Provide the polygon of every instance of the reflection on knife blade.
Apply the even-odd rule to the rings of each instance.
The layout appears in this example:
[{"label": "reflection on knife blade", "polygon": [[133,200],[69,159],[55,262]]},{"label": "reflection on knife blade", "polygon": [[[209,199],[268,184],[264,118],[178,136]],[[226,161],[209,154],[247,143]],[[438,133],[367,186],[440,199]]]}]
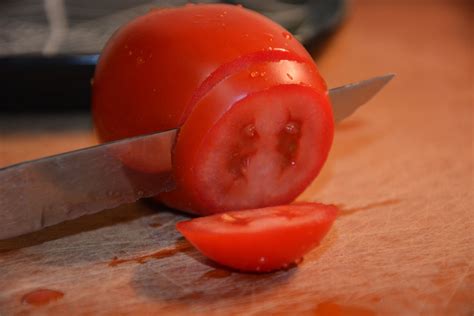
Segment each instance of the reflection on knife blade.
[{"label": "reflection on knife blade", "polygon": [[[115,207],[122,204],[131,203],[141,198],[153,196],[160,192],[171,191],[175,186],[171,173],[171,146],[176,136],[177,129],[141,137],[136,137],[20,164],[5,168],[0,170],[0,239],[11,237],[35,231],[45,227],[84,215]],[[158,156],[155,152],[153,160],[154,173],[146,173],[129,168],[125,163],[129,152],[136,153],[146,147],[151,148],[161,148]]]},{"label": "reflection on knife blade", "polygon": [[393,73],[384,75],[365,80],[355,83],[348,84],[343,86],[331,89],[329,94],[333,108],[334,118],[336,122],[340,121],[351,115],[357,109],[362,105],[366,103],[382,89],[395,75]]},{"label": "reflection on knife blade", "polygon": [[[136,137],[23,163],[0,169],[0,240],[32,232],[64,221],[136,201],[141,198],[150,197],[162,192],[171,191],[175,186],[171,171],[171,148],[177,135],[177,129]],[[374,96],[394,76],[390,74],[332,89],[329,92],[336,122],[341,121]],[[140,170],[132,169],[134,165],[146,166]],[[136,165],[133,160],[137,157],[142,160]],[[151,156],[149,148],[153,148]]]}]

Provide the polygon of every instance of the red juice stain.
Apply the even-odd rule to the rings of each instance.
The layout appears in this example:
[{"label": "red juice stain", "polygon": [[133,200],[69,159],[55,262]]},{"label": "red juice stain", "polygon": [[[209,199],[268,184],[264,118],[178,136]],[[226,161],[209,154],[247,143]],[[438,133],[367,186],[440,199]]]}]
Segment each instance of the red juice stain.
[{"label": "red juice stain", "polygon": [[347,306],[328,301],[329,302],[324,302],[319,304],[316,308],[314,312],[314,316],[344,316],[348,315],[355,316],[375,316],[375,313],[372,311],[364,308],[353,306]]},{"label": "red juice stain", "polygon": [[64,293],[59,291],[47,289],[38,289],[36,290],[28,293],[23,296],[21,300],[22,302],[30,305],[39,306],[45,305],[51,302],[61,299],[64,295]]},{"label": "red juice stain", "polygon": [[378,296],[375,296],[371,298],[371,301],[375,303],[377,303],[383,300],[382,299],[382,298]]},{"label": "red juice stain", "polygon": [[181,241],[174,246],[176,247],[162,249],[154,253],[149,254],[137,257],[128,258],[122,259],[117,258],[119,257],[114,257],[108,264],[109,266],[114,267],[121,264],[125,263],[134,262],[141,264],[146,262],[151,259],[157,259],[157,260],[165,258],[170,257],[178,253],[183,252],[192,248],[191,244],[185,241]]},{"label": "red juice stain", "polygon": [[200,299],[204,296],[202,292],[193,292],[186,294],[180,297],[179,296],[179,300],[188,300],[195,301]]},{"label": "red juice stain", "polygon": [[336,205],[339,209],[339,216],[346,216],[351,215],[360,211],[363,211],[379,207],[397,204],[401,201],[397,199],[390,199],[388,200],[371,203],[361,207],[353,208],[346,208],[346,206],[342,204],[338,204]]}]

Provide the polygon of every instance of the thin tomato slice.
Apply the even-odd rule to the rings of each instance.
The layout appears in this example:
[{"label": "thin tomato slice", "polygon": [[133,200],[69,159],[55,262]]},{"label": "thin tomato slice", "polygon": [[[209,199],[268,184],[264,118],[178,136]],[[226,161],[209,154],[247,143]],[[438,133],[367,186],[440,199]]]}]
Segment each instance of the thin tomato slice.
[{"label": "thin tomato slice", "polygon": [[337,215],[338,210],[335,206],[316,203],[303,203],[269,207],[257,209],[227,212],[180,222],[177,225],[177,229],[205,256],[220,264],[240,271],[257,272],[267,272],[287,267],[293,263],[298,262],[304,255],[317,246],[329,230]]}]

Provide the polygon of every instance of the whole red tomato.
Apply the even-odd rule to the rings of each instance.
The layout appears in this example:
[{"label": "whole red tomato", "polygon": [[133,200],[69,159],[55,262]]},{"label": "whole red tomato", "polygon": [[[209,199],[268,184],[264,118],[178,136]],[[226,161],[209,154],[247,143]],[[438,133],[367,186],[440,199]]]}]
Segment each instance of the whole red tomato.
[{"label": "whole red tomato", "polygon": [[[110,141],[131,136],[180,127],[173,155],[173,169],[177,184],[176,191],[159,195],[160,200],[172,207],[203,214],[289,203],[315,178],[326,159],[333,137],[333,119],[326,86],[309,54],[287,31],[267,18],[238,6],[214,4],[210,5],[188,5],[182,8],[155,10],[132,21],[117,31],[103,50],[95,74],[93,88],[93,115],[98,135],[102,141]],[[132,168],[147,170],[136,164],[142,159],[131,159]]]}]

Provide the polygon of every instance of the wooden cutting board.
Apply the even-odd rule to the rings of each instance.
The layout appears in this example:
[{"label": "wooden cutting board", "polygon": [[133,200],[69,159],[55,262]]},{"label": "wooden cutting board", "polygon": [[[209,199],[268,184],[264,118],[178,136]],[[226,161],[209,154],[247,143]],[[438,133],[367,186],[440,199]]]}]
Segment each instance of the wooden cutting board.
[{"label": "wooden cutting board", "polygon": [[[0,315],[46,314],[50,315],[193,314],[213,314],[404,315],[472,315],[474,311],[474,285],[473,156],[472,5],[467,1],[359,1],[352,3],[349,18],[337,36],[333,38],[319,59],[319,66],[331,86],[388,72],[397,72],[397,78],[378,96],[355,115],[337,127],[334,146],[323,172],[300,199],[340,204],[343,213],[321,246],[307,255],[297,268],[264,275],[234,273],[215,266],[187,244],[174,229],[174,224],[185,216],[145,203],[137,203],[58,225],[30,235],[0,242]],[[3,129],[0,138],[0,165],[93,144],[94,140],[89,128],[67,129],[62,132],[35,129],[30,123],[22,127],[21,118],[10,129]]]}]

